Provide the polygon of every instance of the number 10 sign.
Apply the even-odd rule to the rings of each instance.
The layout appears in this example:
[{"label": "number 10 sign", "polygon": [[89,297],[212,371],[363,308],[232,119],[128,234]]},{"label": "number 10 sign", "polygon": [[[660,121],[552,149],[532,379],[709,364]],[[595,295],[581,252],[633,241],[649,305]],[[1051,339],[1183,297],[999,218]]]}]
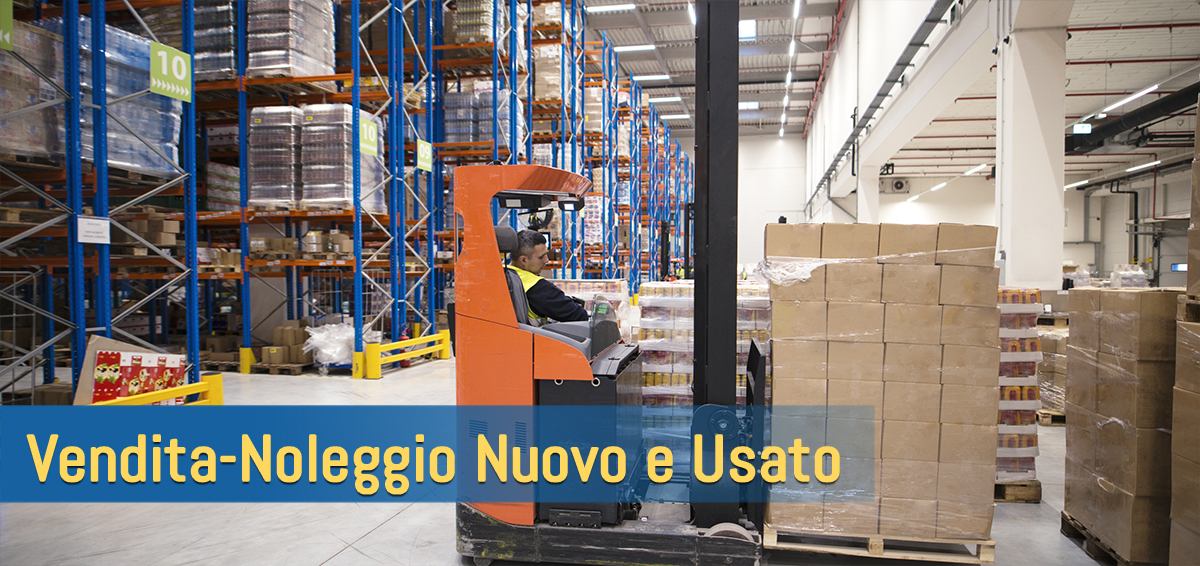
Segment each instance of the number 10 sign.
[{"label": "number 10 sign", "polygon": [[150,92],[192,103],[192,63],[191,56],[174,48],[155,42],[151,42]]}]

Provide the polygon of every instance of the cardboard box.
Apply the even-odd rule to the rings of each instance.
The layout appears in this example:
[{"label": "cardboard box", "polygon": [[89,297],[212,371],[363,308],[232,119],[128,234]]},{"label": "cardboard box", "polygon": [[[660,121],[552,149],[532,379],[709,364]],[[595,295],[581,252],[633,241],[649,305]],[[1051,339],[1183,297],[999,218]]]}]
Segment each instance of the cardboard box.
[{"label": "cardboard box", "polygon": [[828,339],[832,341],[855,342],[884,342],[884,305],[879,303],[829,302],[828,307]]},{"label": "cardboard box", "polygon": [[[1200,556],[1200,532],[1194,531],[1185,527],[1179,521],[1172,521],[1170,535],[1170,566],[1187,566],[1196,556]],[[1193,165],[1194,169],[1200,167],[1200,163]],[[1200,186],[1200,182],[1194,181],[1194,186]]]},{"label": "cardboard box", "polygon": [[1124,491],[1136,496],[1169,496],[1171,485],[1171,433],[1167,430],[1129,427],[1118,422],[1112,422],[1101,416],[1097,441],[1096,474],[1109,481]]},{"label": "cardboard box", "polygon": [[33,391],[33,405],[73,405],[73,387],[71,382],[53,382],[55,383],[37,385]]},{"label": "cardboard box", "polygon": [[288,348],[285,346],[271,346],[262,348],[262,363],[275,365],[288,363]]},{"label": "cardboard box", "polygon": [[141,236],[149,243],[149,244],[160,247],[176,245],[177,241],[176,234],[172,233],[148,233]]},{"label": "cardboard box", "polygon": [[240,352],[213,352],[208,355],[209,360],[219,362],[237,362],[240,358]]},{"label": "cardboard box", "polygon": [[240,337],[233,335],[222,335],[218,336],[211,336],[205,337],[204,343],[204,347],[215,352],[236,352],[240,345]]},{"label": "cardboard box", "polygon": [[1099,378],[1099,367],[1098,352],[1070,346],[1067,358],[1067,386],[1065,394],[1066,401],[1093,412],[1097,410],[1097,390]]},{"label": "cardboard box", "polygon": [[817,495],[817,500],[808,502],[792,501],[777,502],[772,500],[767,503],[764,518],[767,525],[780,530],[799,532],[820,532],[824,530],[823,517],[823,496]]},{"label": "cardboard box", "polygon": [[905,499],[882,497],[880,505],[880,513],[879,534],[897,536],[931,538],[936,535],[937,501]]},{"label": "cardboard box", "polygon": [[820,301],[773,301],[771,305],[771,327],[772,337],[776,339],[793,339],[823,341],[827,339],[827,303]]},{"label": "cardboard box", "polygon": [[313,351],[305,352],[304,349],[304,345],[301,343],[289,347],[289,363],[298,364],[309,364],[313,363],[314,355]]},{"label": "cardboard box", "polygon": [[942,386],[940,416],[940,422],[954,424],[986,425],[995,424],[998,409],[999,391],[999,386],[975,386],[948,384]]},{"label": "cardboard box", "polygon": [[1200,394],[1200,323],[1178,322],[1177,329],[1176,370],[1175,387],[1187,391]]},{"label": "cardboard box", "polygon": [[299,337],[295,331],[295,328],[286,326],[277,326],[273,332],[273,345],[278,346],[289,346],[298,343],[298,339]]},{"label": "cardboard box", "polygon": [[882,419],[883,411],[884,382],[880,381],[866,381],[828,380],[827,400],[828,406],[873,406],[875,419]]},{"label": "cardboard box", "polygon": [[826,266],[814,268],[808,281],[798,282],[791,285],[780,285],[773,283],[769,283],[769,296],[772,301],[788,300],[793,301],[825,301],[825,295],[827,270]]},{"label": "cardboard box", "polygon": [[1095,499],[1090,491],[1096,484],[1094,474],[1069,456],[1065,459],[1064,510],[1090,530],[1095,524]]},{"label": "cardboard box", "polygon": [[880,230],[878,224],[851,224],[827,223],[823,226],[821,246],[821,258],[874,258],[878,255]]},{"label": "cardboard box", "polygon": [[267,251],[270,247],[270,239],[264,238],[249,238],[249,248],[251,252],[256,252]]},{"label": "cardboard box", "polygon": [[943,307],[935,305],[919,305],[892,303],[887,303],[884,307],[884,330],[883,337],[885,342],[892,343],[923,344],[936,344],[941,343],[943,311]]},{"label": "cardboard box", "polygon": [[827,382],[823,379],[810,379],[782,378],[775,374],[772,384],[772,404],[781,406],[788,405],[827,405]]},{"label": "cardboard box", "polygon": [[881,481],[878,492],[881,497],[887,497],[926,500],[933,500],[938,499],[938,463],[925,461],[883,459],[881,467]]},{"label": "cardboard box", "polygon": [[1000,351],[998,347],[982,347],[951,345],[943,346],[941,362],[941,383],[946,384],[981,386],[995,385],[999,373]]},{"label": "cardboard box", "polygon": [[[934,462],[938,460],[940,430],[941,424],[929,422],[887,421],[883,423],[883,432],[881,453],[883,459],[913,460]],[[991,456],[994,462],[995,454],[995,441],[990,443],[991,451]]]},{"label": "cardboard box", "polygon": [[1184,390],[1177,387],[1174,389],[1173,408],[1172,443],[1172,452],[1195,462],[1200,462],[1200,394]]},{"label": "cardboard box", "polygon": [[1179,290],[1163,289],[1103,289],[1100,294],[1100,352],[1142,360],[1175,360],[1176,326],[1175,321]]},{"label": "cardboard box", "polygon": [[879,499],[875,497],[873,501],[860,502],[856,501],[826,501],[824,507],[824,532],[835,533],[862,534],[878,534],[879,508]]},{"label": "cardboard box", "polygon": [[[1200,295],[1200,229],[1194,228],[1189,228],[1187,235],[1187,251],[1188,249],[1187,261],[1189,268],[1195,265],[1196,269],[1189,269],[1187,273],[1187,294],[1191,296]],[[1194,219],[1190,225],[1195,226],[1199,225]],[[1192,164],[1194,171],[1200,162]],[[1192,190],[1194,195],[1200,191]],[[1193,187],[1200,187],[1200,185],[1193,185]],[[1193,212],[1194,216],[1198,212]]]},{"label": "cardboard box", "polygon": [[764,256],[769,257],[814,258],[821,257],[822,224],[767,224],[765,228],[764,241]]},{"label": "cardboard box", "polygon": [[989,307],[943,306],[942,311],[942,322],[941,343],[951,345],[990,347],[998,346],[999,326],[999,308]]},{"label": "cardboard box", "polygon": [[995,262],[995,250],[998,232],[996,227],[954,224],[943,223],[938,226],[938,233],[936,263],[944,265],[962,265],[986,267],[993,267]]},{"label": "cardboard box", "polygon": [[942,462],[938,465],[937,478],[937,500],[979,505],[985,505],[993,501],[995,491],[994,486],[996,479],[996,467],[994,462],[989,464],[951,463]]},{"label": "cardboard box", "polygon": [[1175,364],[1171,362],[1140,361],[1099,353],[1098,378],[1096,389],[1096,412],[1107,417],[1118,419],[1133,427],[1158,427],[1170,430]]},{"label": "cardboard box", "polygon": [[829,342],[828,351],[828,380],[883,381],[884,359],[885,346],[881,343],[853,342]]},{"label": "cardboard box", "polygon": [[[941,377],[942,347],[937,345],[887,343],[885,347],[883,371],[883,381],[888,382],[925,383],[940,383]],[[885,335],[887,325],[885,316]]]},{"label": "cardboard box", "polygon": [[[864,419],[850,418],[843,418],[837,415],[851,414],[844,409],[832,408],[826,422],[826,445],[836,447],[841,457],[845,462],[851,459],[869,459],[880,460],[882,454],[883,438],[883,421],[876,419],[868,421]],[[874,430],[873,436],[866,436],[866,430]],[[853,414],[858,414],[857,410]]]},{"label": "cardboard box", "polygon": [[[828,343],[823,341],[788,340],[772,340],[771,347],[772,375],[775,380],[783,378],[810,379],[818,379],[823,380],[827,378],[827,353]],[[779,395],[776,389],[775,395]]]},{"label": "cardboard box", "polygon": [[829,301],[862,302],[880,302],[883,266],[869,259],[870,263],[862,262],[834,263],[826,267],[825,299]]},{"label": "cardboard box", "polygon": [[938,508],[936,536],[940,538],[971,540],[990,540],[994,507],[994,503],[983,505],[975,505],[944,501],[938,501]]},{"label": "cardboard box", "polygon": [[146,231],[152,233],[156,232],[178,234],[181,230],[180,222],[175,220],[148,220],[147,222]]},{"label": "cardboard box", "polygon": [[953,305],[991,307],[996,305],[999,285],[999,269],[988,267],[975,267],[951,265],[941,266],[941,273],[939,303],[943,305]]},{"label": "cardboard box", "polygon": [[882,267],[882,281],[881,300],[886,303],[895,303],[933,305],[938,304],[939,298],[941,277],[941,267],[934,265],[917,265],[889,264]]},{"label": "cardboard box", "polygon": [[940,438],[939,461],[946,463],[964,463],[987,464],[995,462],[996,455],[997,429],[996,425],[987,426],[954,424],[940,424]]},{"label": "cardboard box", "polygon": [[879,262],[889,264],[925,264],[932,265],[935,261],[938,229],[938,225],[920,225],[888,224],[879,224],[880,235],[879,240]]},{"label": "cardboard box", "polygon": [[1179,455],[1173,455],[1171,461],[1171,469],[1172,479],[1170,492],[1172,500],[1171,511],[1171,518],[1191,530],[1200,532],[1200,463],[1185,458]]},{"label": "cardboard box", "polygon": [[939,422],[939,410],[941,403],[941,384],[885,382],[884,392],[883,417],[888,422],[895,421]]},{"label": "cardboard box", "polygon": [[1094,288],[1077,288],[1071,290],[1069,300],[1070,312],[1068,344],[1080,348],[1093,351],[1100,351],[1099,317],[1100,305],[1100,289]]},{"label": "cardboard box", "polygon": [[1094,472],[1096,468],[1097,442],[1099,431],[1098,415],[1094,412],[1069,402],[1064,405],[1067,424],[1065,433],[1066,437],[1066,452],[1067,458],[1075,461],[1089,472]]},{"label": "cardboard box", "polygon": [[1137,497],[1124,491],[1102,478],[1097,478],[1097,487],[1092,490],[1096,501],[1096,524],[1092,530],[1095,535],[1125,560],[1132,562],[1165,563],[1168,558],[1170,524],[1170,497]]}]

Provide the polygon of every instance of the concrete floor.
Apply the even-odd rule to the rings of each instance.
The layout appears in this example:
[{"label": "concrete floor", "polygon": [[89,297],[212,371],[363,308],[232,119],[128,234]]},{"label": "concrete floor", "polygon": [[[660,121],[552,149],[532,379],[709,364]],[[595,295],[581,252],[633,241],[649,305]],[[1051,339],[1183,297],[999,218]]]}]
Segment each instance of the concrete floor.
[{"label": "concrete floor", "polygon": [[[454,506],[450,503],[394,504],[267,504],[214,503],[210,504],[0,504],[0,565],[150,565],[159,566],[192,564],[329,566],[358,564],[467,565],[455,551]],[[280,376],[225,374],[227,404],[452,404],[454,399],[454,361],[435,361],[393,373],[376,382],[329,376]],[[996,565],[1054,564],[1064,566],[1094,565],[1076,542],[1059,534],[1059,515],[1063,501],[1064,428],[1040,428],[1041,455],[1036,464],[1044,490],[1041,504],[997,504],[992,535],[997,542]],[[767,555],[766,564],[858,565],[901,566],[915,563],[778,552]]]}]

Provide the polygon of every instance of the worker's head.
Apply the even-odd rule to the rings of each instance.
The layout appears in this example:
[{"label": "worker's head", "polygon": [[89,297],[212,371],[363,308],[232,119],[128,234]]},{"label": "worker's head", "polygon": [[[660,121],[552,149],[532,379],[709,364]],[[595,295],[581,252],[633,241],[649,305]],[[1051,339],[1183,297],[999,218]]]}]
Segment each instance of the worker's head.
[{"label": "worker's head", "polygon": [[517,235],[517,249],[511,255],[511,265],[535,274],[540,273],[548,261],[548,252],[545,238],[541,233],[531,230],[521,230]]}]

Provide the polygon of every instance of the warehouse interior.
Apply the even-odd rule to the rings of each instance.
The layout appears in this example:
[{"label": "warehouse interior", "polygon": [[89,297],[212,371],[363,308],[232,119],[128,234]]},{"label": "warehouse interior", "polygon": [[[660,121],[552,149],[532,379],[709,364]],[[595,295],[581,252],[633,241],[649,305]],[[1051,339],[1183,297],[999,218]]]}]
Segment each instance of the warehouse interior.
[{"label": "warehouse interior", "polygon": [[[691,467],[689,430],[649,414],[692,415],[709,405],[818,406],[821,433],[833,444],[838,405],[875,406],[873,453],[844,453],[843,470],[864,461],[871,495],[831,486],[790,500],[763,486],[773,504],[745,499],[725,518],[694,495],[690,519],[663,529],[687,533],[686,551],[629,529],[658,527],[650,498],[627,518],[577,528],[540,517],[514,523],[478,504],[369,498],[347,502],[52,502],[0,486],[0,564],[856,564],[1194,564],[1200,549],[1200,154],[1200,1],[1186,0],[146,0],[85,4],[75,0],[0,0],[0,418],[11,432],[35,429],[36,405],[434,406],[549,404],[547,390],[543,371],[569,369],[505,338],[539,316],[525,281],[494,265],[518,260],[517,233],[540,232],[546,247],[545,280],[593,317],[608,308],[635,368],[645,442],[666,447]],[[482,538],[465,513],[514,526],[511,540]],[[713,536],[730,544],[727,554],[704,554]]]}]

